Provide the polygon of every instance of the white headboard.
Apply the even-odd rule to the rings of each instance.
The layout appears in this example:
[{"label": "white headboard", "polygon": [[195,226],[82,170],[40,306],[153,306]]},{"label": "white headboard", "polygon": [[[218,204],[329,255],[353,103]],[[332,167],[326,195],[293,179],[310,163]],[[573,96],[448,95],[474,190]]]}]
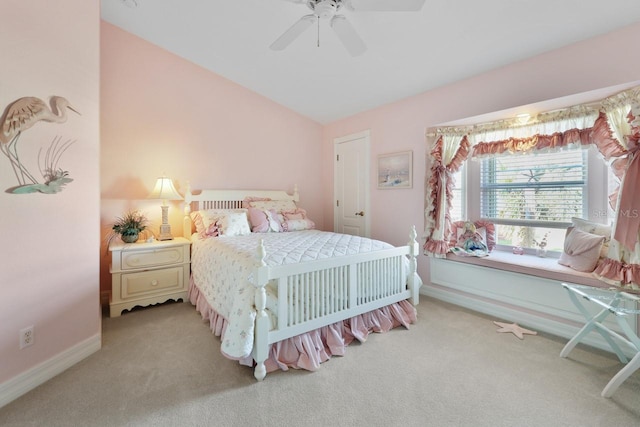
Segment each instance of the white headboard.
[{"label": "white headboard", "polygon": [[253,197],[268,198],[272,200],[291,200],[295,202],[299,202],[299,196],[297,186],[294,186],[294,191],[291,195],[283,190],[217,190],[213,189],[201,190],[195,194],[191,189],[188,182],[184,196],[185,202],[183,226],[183,236],[190,239],[192,230],[192,223],[190,215],[192,211],[211,209],[233,209],[242,208],[242,201],[248,197]]}]

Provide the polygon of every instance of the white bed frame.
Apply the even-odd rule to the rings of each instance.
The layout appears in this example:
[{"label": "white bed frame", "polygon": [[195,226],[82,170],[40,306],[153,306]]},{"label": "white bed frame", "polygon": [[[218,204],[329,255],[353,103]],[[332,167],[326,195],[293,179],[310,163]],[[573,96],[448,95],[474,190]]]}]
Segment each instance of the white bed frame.
[{"label": "white bed frame", "polygon": [[[256,268],[252,276],[255,289],[255,305],[257,312],[252,356],[256,363],[254,375],[259,382],[266,376],[265,361],[268,357],[269,345],[403,300],[409,300],[415,306],[419,301],[419,284],[414,279],[416,271],[416,257],[420,251],[414,226],[407,245],[391,249],[308,262],[270,267],[265,264],[265,249],[261,242],[256,258]],[[195,195],[187,184],[185,199],[184,237],[191,239],[192,223],[189,215],[191,211],[209,209],[234,209],[242,207],[242,201],[247,197],[262,197],[274,200],[300,200],[296,187],[292,196],[283,191],[247,190],[203,190]],[[277,283],[278,303],[277,324],[270,331],[270,320],[265,310],[266,300],[265,285],[270,281]],[[410,266],[408,273],[403,264],[403,257],[409,257]],[[384,278],[393,277],[391,281]]]}]

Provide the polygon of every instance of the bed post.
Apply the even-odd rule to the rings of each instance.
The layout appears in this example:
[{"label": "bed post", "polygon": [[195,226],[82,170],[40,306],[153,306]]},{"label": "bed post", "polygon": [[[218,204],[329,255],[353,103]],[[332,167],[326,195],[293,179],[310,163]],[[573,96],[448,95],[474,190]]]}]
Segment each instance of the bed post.
[{"label": "bed post", "polygon": [[419,302],[419,286],[416,282],[415,277],[417,273],[417,262],[416,258],[419,253],[419,246],[417,240],[417,233],[414,225],[413,225],[410,232],[410,239],[408,245],[410,249],[410,263],[409,270],[408,285],[411,295],[411,301],[413,305],[417,305]]},{"label": "bed post", "polygon": [[292,196],[294,201],[297,202],[299,201],[299,197],[298,188],[297,184],[294,184],[294,189],[293,194]]},{"label": "bed post", "polygon": [[256,365],[254,372],[254,376],[258,381],[262,381],[266,375],[266,368],[264,363],[268,356],[268,343],[269,321],[268,316],[265,310],[266,304],[266,293],[265,286],[267,282],[265,275],[267,268],[265,261],[264,261],[266,254],[262,238],[260,239],[257,254],[257,267],[254,273],[253,284],[256,288],[255,299],[256,317],[254,331],[254,337],[253,352]]},{"label": "bed post", "polygon": [[189,240],[191,240],[191,236],[192,224],[190,215],[191,211],[192,194],[189,181],[186,181],[186,187],[184,197],[184,206],[183,229],[183,236]]}]

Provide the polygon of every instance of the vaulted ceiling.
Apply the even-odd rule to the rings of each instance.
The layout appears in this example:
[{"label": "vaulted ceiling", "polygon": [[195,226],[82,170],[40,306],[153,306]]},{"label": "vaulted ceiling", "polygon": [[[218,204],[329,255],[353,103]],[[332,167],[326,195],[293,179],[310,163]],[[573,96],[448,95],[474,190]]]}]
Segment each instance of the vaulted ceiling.
[{"label": "vaulted ceiling", "polygon": [[321,20],[303,33],[283,51],[272,51],[269,46],[299,19],[312,11],[299,0],[102,0],[101,11],[103,20],[231,80],[320,123],[326,123],[436,88],[533,56],[632,24],[640,21],[640,2],[636,0],[461,0],[428,0],[419,12],[368,12],[352,10],[345,6],[340,10],[366,44],[367,50],[356,58],[350,55],[326,20]]}]

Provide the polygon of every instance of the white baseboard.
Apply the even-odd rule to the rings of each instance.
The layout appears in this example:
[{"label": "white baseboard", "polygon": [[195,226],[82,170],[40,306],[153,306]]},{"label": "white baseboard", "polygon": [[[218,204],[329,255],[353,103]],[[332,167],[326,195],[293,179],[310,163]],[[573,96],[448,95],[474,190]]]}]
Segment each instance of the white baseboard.
[{"label": "white baseboard", "polygon": [[34,367],[1,384],[0,385],[0,408],[47,381],[99,350],[101,347],[101,335],[97,334],[89,338]]},{"label": "white baseboard", "polygon": [[[555,335],[569,340],[580,330],[586,321],[585,317],[571,301],[560,281],[528,274],[449,260],[431,258],[430,284],[424,286],[421,290],[423,294],[512,322],[518,323],[525,327]],[[580,342],[610,352],[611,348],[599,333],[590,333]],[[602,323],[618,333],[623,333],[612,315]],[[602,308],[594,304],[588,304],[582,308],[590,315],[596,315]],[[633,357],[636,352],[623,343],[622,350],[628,357]],[[628,326],[637,334],[638,327],[634,322]]]},{"label": "white baseboard", "polygon": [[[556,318],[544,313],[531,312],[523,308],[506,304],[502,302],[485,298],[480,296],[434,284],[429,284],[421,288],[420,293],[426,296],[466,308],[478,312],[511,322],[517,323],[525,327],[569,340],[574,336],[583,325],[568,319]],[[581,343],[609,352],[613,352],[611,348],[599,334],[593,333],[584,338]],[[636,353],[622,345],[622,350],[631,359]]]}]

